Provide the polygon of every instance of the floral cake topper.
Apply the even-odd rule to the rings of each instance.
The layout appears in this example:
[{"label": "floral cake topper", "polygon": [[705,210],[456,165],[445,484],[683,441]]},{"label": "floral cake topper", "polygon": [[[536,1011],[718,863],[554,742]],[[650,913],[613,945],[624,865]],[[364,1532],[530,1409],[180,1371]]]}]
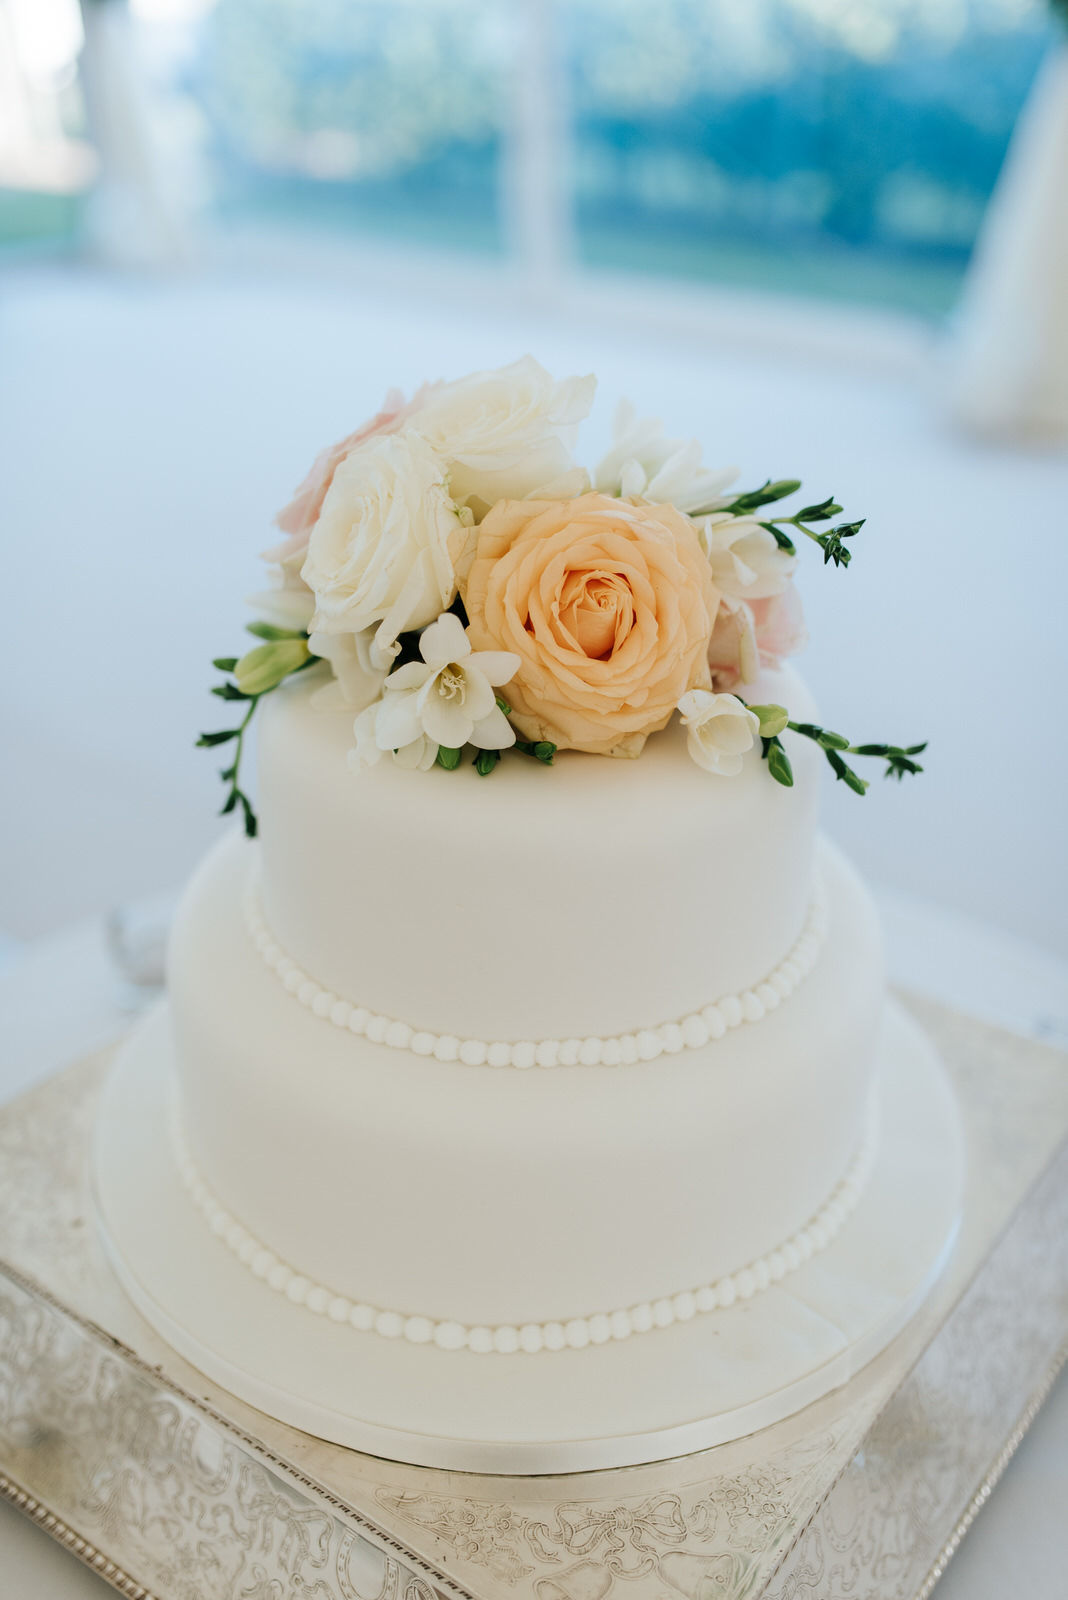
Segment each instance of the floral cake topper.
[{"label": "floral cake topper", "polygon": [[843,510],[831,497],[788,515],[771,509],[801,489],[798,479],[773,480],[750,492],[730,492],[736,469],[707,470],[698,441],[666,438],[661,424],[623,402],[616,411],[613,445],[590,474],[572,458],[579,424],[593,404],[594,376],[556,380],[530,356],[502,369],[422,386],[410,401],[391,390],[377,416],[320,455],[276,522],[286,539],[266,553],[274,586],[249,598],[257,617],[248,630],[262,642],[241,657],[214,662],[229,678],[212,692],[245,707],[239,726],[200,736],[201,746],[233,745],[224,813],[242,808],[247,833],[256,833],[256,816],[239,783],[243,738],[260,699],[297,672],[326,667],[312,704],[353,713],[355,770],[389,759],[411,770],[456,769],[468,747],[478,773],[489,775],[509,750],[551,766],[558,749],[637,758],[647,739],[679,715],[693,761],[712,774],[735,776],[757,740],[773,780],[790,787],[794,778],[780,735],[787,727],[821,746],[838,778],[861,795],[868,785],[844,759],[848,755],[880,757],[890,777],[919,772],[920,746],[860,745],[814,724],[793,721],[784,706],[749,704],[747,687],[807,642],[794,578],[800,541],[812,541],[834,567],[847,566],[863,519],[832,524]]}]

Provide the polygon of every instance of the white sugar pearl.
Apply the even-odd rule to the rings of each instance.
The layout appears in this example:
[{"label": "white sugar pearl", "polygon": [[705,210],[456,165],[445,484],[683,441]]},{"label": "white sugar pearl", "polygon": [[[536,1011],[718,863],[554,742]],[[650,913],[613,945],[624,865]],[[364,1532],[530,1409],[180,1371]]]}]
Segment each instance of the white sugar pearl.
[{"label": "white sugar pearl", "polygon": [[391,1020],[381,1014],[370,1014],[364,1029],[367,1039],[374,1043],[383,1043]]},{"label": "white sugar pearl", "polygon": [[308,1309],[315,1314],[322,1315],[326,1313],[330,1297],[328,1292],[323,1286],[315,1285],[308,1291],[304,1302]]},{"label": "white sugar pearl", "polygon": [[695,1299],[697,1310],[703,1313],[709,1312],[715,1309],[718,1303],[714,1286],[706,1285],[696,1290]]},{"label": "white sugar pearl", "polygon": [[762,1259],[756,1262],[752,1269],[757,1291],[764,1291],[769,1285],[771,1280],[768,1262]]},{"label": "white sugar pearl", "polygon": [[811,1230],[807,1229],[797,1236],[797,1243],[803,1260],[808,1261],[812,1256],[814,1252],[814,1247],[813,1240],[811,1236]]},{"label": "white sugar pearl", "polygon": [[560,1042],[555,1040],[549,1040],[538,1043],[536,1053],[536,1062],[539,1067],[546,1068],[555,1067],[558,1063],[559,1058]]},{"label": "white sugar pearl", "polygon": [[390,1022],[385,1030],[383,1042],[389,1047],[395,1049],[407,1048],[412,1038],[412,1029],[406,1022],[398,1020]]},{"label": "white sugar pearl", "polygon": [[650,1303],[641,1303],[630,1308],[629,1314],[632,1330],[637,1333],[644,1333],[650,1331],[654,1325],[653,1308]]},{"label": "white sugar pearl", "polygon": [[780,967],[768,980],[770,985],[775,991],[781,1000],[788,998],[793,991],[793,984]]},{"label": "white sugar pearl", "polygon": [[739,1297],[744,1300],[751,1298],[756,1291],[756,1283],[752,1269],[744,1268],[734,1275],[736,1287]]},{"label": "white sugar pearl", "polygon": [[255,1239],[248,1237],[240,1245],[237,1252],[238,1258],[243,1264],[251,1266],[253,1259],[259,1254],[261,1247]]},{"label": "white sugar pearl", "polygon": [[658,1328],[664,1328],[672,1325],[675,1320],[674,1308],[670,1299],[662,1298],[655,1301],[652,1306],[653,1319],[654,1325]]},{"label": "white sugar pearl", "polygon": [[692,1014],[684,1019],[681,1025],[682,1038],[686,1046],[690,1048],[699,1048],[708,1042],[710,1035],[708,1024],[703,1017],[697,1014]]},{"label": "white sugar pearl", "polygon": [[272,1252],[262,1247],[254,1256],[250,1264],[251,1269],[255,1276],[265,1279],[271,1269],[277,1261]]},{"label": "white sugar pearl", "polygon": [[619,1065],[622,1057],[621,1042],[619,1038],[609,1038],[604,1040],[602,1044],[601,1061],[603,1065],[611,1067]]},{"label": "white sugar pearl", "polygon": [[789,958],[782,963],[778,969],[777,975],[781,975],[791,986],[791,990],[797,986],[802,976],[799,968],[792,958]]},{"label": "white sugar pearl", "polygon": [[776,1250],[768,1257],[768,1264],[771,1281],[776,1282],[781,1281],[787,1271],[787,1264],[783,1250]]},{"label": "white sugar pearl", "polygon": [[723,1014],[718,1005],[713,1004],[704,1008],[700,1014],[707,1026],[710,1039],[715,1040],[722,1038],[727,1031],[728,1025]]},{"label": "white sugar pearl", "polygon": [[338,1323],[343,1323],[348,1321],[351,1309],[351,1303],[345,1296],[336,1296],[330,1299],[326,1309],[329,1319]]},{"label": "white sugar pearl", "polygon": [[585,1066],[593,1066],[600,1063],[601,1055],[601,1038],[591,1036],[584,1039],[581,1044],[579,1054],[579,1063]]},{"label": "white sugar pearl", "polygon": [[619,1038],[621,1061],[625,1066],[635,1064],[639,1058],[637,1040],[635,1034],[624,1034]]},{"label": "white sugar pearl", "polygon": [[717,1002],[717,1007],[728,1028],[737,1027],[741,1023],[743,1016],[741,999],[736,995],[729,995]]},{"label": "white sugar pearl", "polygon": [[331,1022],[340,1027],[347,1027],[349,1019],[353,1009],[351,1002],[340,998],[334,1002],[329,1013]]},{"label": "white sugar pearl", "polygon": [[542,1334],[544,1349],[551,1351],[558,1351],[566,1348],[567,1340],[564,1326],[558,1322],[550,1322],[542,1326]]},{"label": "white sugar pearl", "polygon": [[320,990],[311,1003],[312,1010],[315,1015],[324,1018],[329,1016],[338,998],[328,990]]},{"label": "white sugar pearl", "polygon": [[594,1346],[606,1343],[611,1339],[611,1328],[609,1317],[604,1314],[595,1314],[588,1319],[587,1323],[590,1341]]},{"label": "white sugar pearl", "polygon": [[356,1329],[360,1331],[369,1331],[375,1326],[376,1314],[375,1308],[363,1303],[355,1303],[349,1311],[349,1323]]},{"label": "white sugar pearl", "polygon": [[422,1057],[430,1056],[434,1053],[435,1039],[431,1033],[424,1031],[420,1031],[413,1034],[410,1044],[411,1051]]},{"label": "white sugar pearl", "polygon": [[272,942],[267,945],[263,952],[264,962],[277,973],[279,969],[279,964],[283,959],[283,953],[280,948],[276,943]]},{"label": "white sugar pearl", "polygon": [[761,1000],[751,991],[746,991],[741,997],[742,1014],[745,1021],[750,1023],[759,1021],[765,1016],[765,1008]]},{"label": "white sugar pearl", "polygon": [[284,987],[290,994],[297,994],[307,980],[306,975],[299,969],[294,967],[285,973],[283,980]]},{"label": "white sugar pearl", "polygon": [[413,1344],[425,1344],[431,1342],[434,1336],[434,1326],[430,1319],[422,1316],[412,1316],[405,1319],[403,1333],[406,1340]]},{"label": "white sugar pearl", "polygon": [[481,1326],[471,1327],[468,1333],[468,1346],[474,1353],[490,1353],[494,1347],[494,1334],[492,1328]]},{"label": "white sugar pearl", "polygon": [[659,1057],[663,1050],[663,1043],[656,1033],[651,1030],[643,1030],[636,1035],[637,1050],[639,1057],[642,1061],[650,1061]]},{"label": "white sugar pearl", "polygon": [[278,1292],[284,1292],[289,1282],[294,1275],[291,1268],[283,1263],[275,1261],[266,1274],[266,1280],[269,1287]]},{"label": "white sugar pearl", "polygon": [[823,1250],[829,1242],[829,1234],[822,1222],[816,1221],[808,1230],[810,1239],[814,1250]]},{"label": "white sugar pearl", "polygon": [[488,1052],[487,1045],[482,1041],[471,1039],[466,1039],[460,1044],[459,1057],[462,1062],[469,1066],[480,1066],[486,1062]]},{"label": "white sugar pearl", "polygon": [[374,1319],[374,1329],[381,1336],[392,1339],[402,1336],[404,1325],[404,1320],[398,1313],[391,1311],[380,1311]]},{"label": "white sugar pearl", "polygon": [[580,1350],[585,1348],[590,1342],[589,1330],[586,1320],[581,1318],[569,1320],[564,1326],[564,1332],[567,1345],[573,1349]]},{"label": "white sugar pearl", "polygon": [[467,1331],[460,1323],[449,1321],[438,1323],[434,1329],[434,1343],[443,1350],[458,1350],[464,1348],[467,1343]]},{"label": "white sugar pearl", "polygon": [[673,1054],[682,1050],[684,1043],[682,1031],[678,1023],[670,1022],[662,1025],[657,1031],[665,1052]]},{"label": "white sugar pearl", "polygon": [[490,1066],[495,1067],[505,1067],[510,1064],[511,1054],[511,1046],[505,1042],[498,1041],[489,1045],[487,1059]]},{"label": "white sugar pearl", "polygon": [[582,1041],[577,1038],[569,1038],[561,1041],[559,1049],[559,1065],[572,1066],[577,1065]]},{"label": "white sugar pearl", "polygon": [[354,1034],[363,1035],[370,1017],[370,1013],[365,1007],[354,1006],[350,1013],[347,1026]]},{"label": "white sugar pearl", "polygon": [[438,1037],[435,1043],[434,1054],[439,1061],[446,1062],[451,1062],[457,1059],[459,1051],[459,1042],[454,1036],[444,1035]]},{"label": "white sugar pearl", "polygon": [[633,1331],[630,1314],[627,1310],[620,1310],[613,1313],[609,1320],[613,1340],[623,1340],[630,1336]]},{"label": "white sugar pearl", "polygon": [[220,1237],[225,1234],[231,1225],[233,1220],[227,1213],[220,1208],[214,1212],[211,1218],[210,1225],[211,1230],[215,1235]]},{"label": "white sugar pearl", "polygon": [[674,1295],[672,1302],[676,1319],[680,1321],[690,1321],[696,1313],[697,1308],[695,1295],[687,1290]]},{"label": "white sugar pearl", "polygon": [[230,1249],[237,1252],[248,1237],[245,1230],[240,1223],[233,1221],[226,1232],[226,1242]]},{"label": "white sugar pearl", "polygon": [[296,964],[290,957],[280,951],[275,961],[275,969],[280,977],[284,980],[289,974],[297,971]]},{"label": "white sugar pearl", "polygon": [[543,1334],[540,1325],[530,1322],[519,1329],[519,1344],[522,1351],[529,1354],[539,1353],[543,1348]]},{"label": "white sugar pearl", "polygon": [[307,1295],[312,1287],[311,1281],[302,1275],[294,1274],[289,1280],[285,1289],[286,1298],[293,1304],[302,1305],[306,1302]]},{"label": "white sugar pearl", "polygon": [[800,1267],[802,1260],[800,1252],[795,1242],[791,1241],[782,1247],[782,1255],[788,1271],[795,1271]]},{"label": "white sugar pearl", "polygon": [[514,1067],[522,1069],[533,1067],[536,1059],[536,1048],[534,1043],[530,1041],[521,1041],[511,1046],[511,1060]]},{"label": "white sugar pearl", "polygon": [[780,1004],[780,994],[771,982],[760,983],[755,992],[757,997],[764,1006],[766,1011],[774,1010]]},{"label": "white sugar pearl", "polygon": [[519,1331],[516,1327],[504,1325],[494,1329],[493,1338],[493,1347],[498,1353],[507,1354],[515,1353],[520,1349],[519,1338]]},{"label": "white sugar pearl", "polygon": [[734,1279],[728,1276],[718,1281],[714,1286],[715,1290],[717,1305],[727,1309],[734,1303],[737,1297],[737,1289]]}]

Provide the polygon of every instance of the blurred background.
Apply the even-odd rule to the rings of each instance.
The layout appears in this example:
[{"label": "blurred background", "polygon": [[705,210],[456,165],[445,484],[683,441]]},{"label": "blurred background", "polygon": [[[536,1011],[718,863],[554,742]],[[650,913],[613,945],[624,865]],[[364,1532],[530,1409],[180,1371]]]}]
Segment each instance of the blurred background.
[{"label": "blurred background", "polygon": [[1053,1038],[1068,1038],[1063,609],[1068,586],[1068,8],[1042,0],[127,0],[0,0],[0,488],[9,660],[3,679],[0,942],[12,1006],[29,1006],[28,957],[67,988],[83,973],[82,1012],[116,952],[133,979],[159,972],[154,939],[176,889],[218,830],[216,761],[192,743],[216,715],[210,658],[236,651],[272,518],[319,448],[375,410],[385,388],[508,362],[528,349],[557,374],[595,369],[602,389],[579,454],[596,460],[622,393],[677,435],[699,434],[710,466],[737,463],[745,484],[788,474],[868,520],[848,572],[806,562],[801,582],[813,640],[803,664],[829,723],[855,738],[932,739],[926,775],[899,790],[880,782],[864,800],[829,786],[826,823],[881,890],[897,976],[923,985],[937,950],[944,993]]}]

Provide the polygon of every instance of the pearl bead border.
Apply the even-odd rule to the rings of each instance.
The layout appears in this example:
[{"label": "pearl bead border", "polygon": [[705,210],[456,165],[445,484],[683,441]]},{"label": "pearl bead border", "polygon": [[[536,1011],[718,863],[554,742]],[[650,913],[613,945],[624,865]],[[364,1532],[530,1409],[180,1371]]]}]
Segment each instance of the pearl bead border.
[{"label": "pearl bead border", "polygon": [[874,1095],[868,1105],[860,1148],[841,1182],[807,1225],[772,1252],[713,1283],[627,1308],[563,1321],[496,1326],[470,1325],[380,1308],[353,1300],[317,1283],[285,1263],[228,1212],[210,1191],[188,1149],[176,1104],[172,1114],[172,1140],[180,1179],[200,1215],[214,1233],[251,1273],[294,1304],[357,1330],[418,1345],[432,1344],[444,1351],[468,1350],[477,1354],[529,1354],[567,1349],[578,1350],[666,1327],[746,1300],[788,1276],[829,1245],[862,1198],[878,1150],[878,1118]]},{"label": "pearl bead border", "polygon": [[520,1041],[485,1041],[420,1030],[333,994],[307,975],[280,946],[266,921],[254,879],[243,900],[246,927],[253,946],[289,994],[313,1014],[370,1041],[444,1063],[511,1068],[632,1065],[689,1048],[699,1049],[741,1025],[759,1022],[793,993],[813,969],[827,933],[828,915],[827,895],[821,879],[817,875],[805,925],[788,955],[764,981],[740,994],[726,996],[675,1022],[616,1036]]}]

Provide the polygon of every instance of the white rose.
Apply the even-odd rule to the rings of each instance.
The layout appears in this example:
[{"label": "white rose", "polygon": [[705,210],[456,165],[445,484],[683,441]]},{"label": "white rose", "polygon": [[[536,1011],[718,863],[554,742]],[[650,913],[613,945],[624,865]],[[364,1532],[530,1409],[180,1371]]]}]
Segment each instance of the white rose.
[{"label": "white rose", "polygon": [[418,432],[449,467],[450,492],[457,503],[470,504],[478,517],[500,499],[522,499],[534,496],[556,498],[582,493],[588,481],[571,457],[580,421],[589,413],[597,380],[592,375],[556,381],[529,355],[509,366],[433,387],[407,425]]},{"label": "white rose", "polygon": [[774,536],[754,518],[718,513],[694,519],[699,539],[712,567],[713,579],[722,594],[738,600],[750,601],[777,595],[784,591],[797,564],[797,556],[780,549]]},{"label": "white rose", "polygon": [[312,631],[319,633],[360,633],[375,627],[375,642],[384,659],[400,633],[427,625],[454,600],[456,592],[455,562],[466,534],[448,491],[446,467],[420,434],[410,430],[396,435],[379,436],[356,448],[337,468],[311,536],[301,576],[315,593],[316,607]]},{"label": "white rose", "polygon": [[713,471],[703,468],[699,441],[664,438],[662,421],[657,418],[638,418],[633,404],[624,398],[617,407],[613,427],[613,445],[594,470],[594,487],[600,492],[616,497],[640,497],[653,503],[668,504],[685,513],[705,511],[728,503],[722,492],[737,476],[735,466]]},{"label": "white rose", "polygon": [[687,692],[677,704],[686,730],[689,756],[703,769],[719,775],[734,776],[742,771],[742,757],[753,745],[760,728],[759,719],[735,696],[698,689]]},{"label": "white rose", "polygon": [[521,666],[517,654],[503,651],[473,651],[461,621],[452,613],[445,613],[419,637],[422,662],[408,662],[386,678],[383,697],[375,722],[375,739],[380,749],[399,750],[423,738],[453,750],[469,743],[480,749],[505,749],[515,743],[515,733],[496,703],[495,687],[507,683]]}]

